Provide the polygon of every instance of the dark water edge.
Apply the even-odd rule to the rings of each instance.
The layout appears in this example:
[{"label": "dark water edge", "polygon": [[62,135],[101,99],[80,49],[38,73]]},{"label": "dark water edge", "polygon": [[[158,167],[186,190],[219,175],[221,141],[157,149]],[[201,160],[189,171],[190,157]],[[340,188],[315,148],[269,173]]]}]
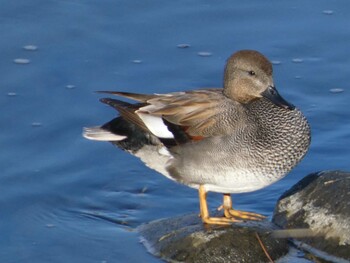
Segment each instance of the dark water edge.
[{"label": "dark water edge", "polygon": [[[302,163],[280,182],[259,191],[234,196],[235,207],[271,216],[275,202],[282,193],[304,176],[313,171],[334,169],[349,170],[349,81],[350,5],[349,1],[295,1],[291,3],[279,1],[262,2],[258,1],[243,2],[185,1],[68,1],[20,0],[16,1],[0,1],[0,73],[0,103],[2,111],[0,142],[0,163],[2,170],[0,177],[0,262],[160,262],[147,253],[134,230],[138,225],[152,220],[198,211],[197,191],[174,183],[146,168],[137,160],[106,143],[90,142],[81,137],[82,127],[101,124],[113,117],[116,112],[99,103],[96,90],[121,90],[139,92],[166,92],[221,85],[223,65],[230,54],[239,49],[258,49],[274,62],[275,83],[282,95],[303,110],[311,124],[313,137],[310,151]],[[221,195],[212,194],[209,199],[212,207],[219,206]],[[189,48],[178,48],[178,44],[189,44]],[[37,49],[23,47],[33,44]]]}]

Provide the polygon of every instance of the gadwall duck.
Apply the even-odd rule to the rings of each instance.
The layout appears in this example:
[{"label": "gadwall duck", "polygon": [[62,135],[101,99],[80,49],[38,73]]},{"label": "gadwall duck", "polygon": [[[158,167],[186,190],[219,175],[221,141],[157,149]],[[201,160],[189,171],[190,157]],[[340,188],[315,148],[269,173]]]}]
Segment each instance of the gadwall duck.
[{"label": "gadwall duck", "polygon": [[[274,85],[272,74],[272,66],[268,59],[257,51],[243,50],[235,53],[227,61],[224,73],[224,87],[162,94],[147,95],[124,92],[102,91],[106,93],[116,95],[137,101],[139,103],[133,104],[110,98],[102,98],[101,102],[110,105],[119,112],[120,116],[101,126],[84,129],[83,136],[87,139],[112,142],[113,144],[139,158],[148,166],[170,179],[199,190],[200,214],[204,223],[225,225],[244,220],[259,220],[265,217],[256,213],[234,210],[232,206],[231,193],[251,192],[267,186],[282,178],[301,160],[308,150],[310,142],[310,128],[306,119],[300,111],[280,96]],[[222,217],[210,217],[206,198],[209,191],[223,193],[223,203],[220,207],[224,212]]]}]

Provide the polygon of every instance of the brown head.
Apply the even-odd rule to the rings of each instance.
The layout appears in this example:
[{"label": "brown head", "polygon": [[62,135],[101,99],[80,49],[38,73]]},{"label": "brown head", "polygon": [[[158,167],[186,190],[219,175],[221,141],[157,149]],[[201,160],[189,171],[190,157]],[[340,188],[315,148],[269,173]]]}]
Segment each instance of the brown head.
[{"label": "brown head", "polygon": [[275,88],[272,75],[272,66],[269,60],[259,52],[252,50],[242,50],[233,54],[227,61],[224,74],[224,94],[228,97],[243,104],[246,104],[254,100],[260,99],[264,97],[268,99],[275,104],[283,108],[294,109],[294,106],[290,104],[280,96]]}]

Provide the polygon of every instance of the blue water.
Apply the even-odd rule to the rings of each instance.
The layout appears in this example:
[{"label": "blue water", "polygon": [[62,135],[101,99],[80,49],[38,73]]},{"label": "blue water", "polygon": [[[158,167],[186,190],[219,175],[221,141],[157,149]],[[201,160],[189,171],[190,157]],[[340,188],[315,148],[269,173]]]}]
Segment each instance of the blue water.
[{"label": "blue water", "polygon": [[[276,201],[281,194],[308,173],[326,169],[350,170],[349,155],[350,111],[349,107],[350,39],[349,1],[233,1],[157,1],[27,0],[6,1],[0,0],[0,103],[1,107],[0,160],[0,262],[161,262],[151,256],[139,242],[135,227],[152,220],[199,211],[196,191],[170,181],[143,166],[141,162],[107,143],[91,142],[81,137],[82,127],[102,124],[115,116],[114,110],[99,103],[100,95],[92,93],[97,90],[118,90],[154,93],[220,86],[225,59],[233,52],[242,49],[257,49],[274,61],[275,83],[282,95],[303,110],[311,124],[313,138],[309,153],[300,165],[281,181],[260,191],[234,196],[235,207],[258,212],[271,216]],[[209,204],[214,208],[220,204],[221,195],[211,194]],[[209,52],[211,56],[199,56],[198,52]],[[189,48],[178,48],[178,44],[189,44]]]}]

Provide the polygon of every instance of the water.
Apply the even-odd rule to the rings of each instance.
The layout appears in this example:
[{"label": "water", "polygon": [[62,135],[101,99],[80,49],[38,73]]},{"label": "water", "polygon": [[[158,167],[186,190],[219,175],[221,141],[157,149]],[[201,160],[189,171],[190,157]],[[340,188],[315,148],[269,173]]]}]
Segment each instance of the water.
[{"label": "water", "polygon": [[[303,110],[310,122],[313,136],[311,148],[304,161],[283,180],[260,191],[234,196],[235,207],[258,212],[271,216],[276,199],[287,189],[308,173],[326,169],[350,170],[348,141],[350,127],[348,102],[350,98],[349,82],[350,68],[349,47],[350,42],[349,1],[295,1],[291,4],[284,1],[193,1],[147,1],[18,0],[14,1],[0,1],[0,66],[1,144],[0,163],[2,172],[0,176],[0,262],[161,262],[148,254],[139,242],[135,227],[151,220],[198,211],[197,191],[174,183],[146,168],[139,161],[108,144],[88,141],[81,137],[82,127],[101,124],[114,117],[115,111],[97,102],[101,95],[92,93],[97,90],[121,90],[139,92],[166,92],[221,85],[223,66],[227,57],[238,49],[257,49],[274,61],[275,83],[282,95]],[[210,194],[211,207],[217,207],[221,200],[220,195]]]}]

